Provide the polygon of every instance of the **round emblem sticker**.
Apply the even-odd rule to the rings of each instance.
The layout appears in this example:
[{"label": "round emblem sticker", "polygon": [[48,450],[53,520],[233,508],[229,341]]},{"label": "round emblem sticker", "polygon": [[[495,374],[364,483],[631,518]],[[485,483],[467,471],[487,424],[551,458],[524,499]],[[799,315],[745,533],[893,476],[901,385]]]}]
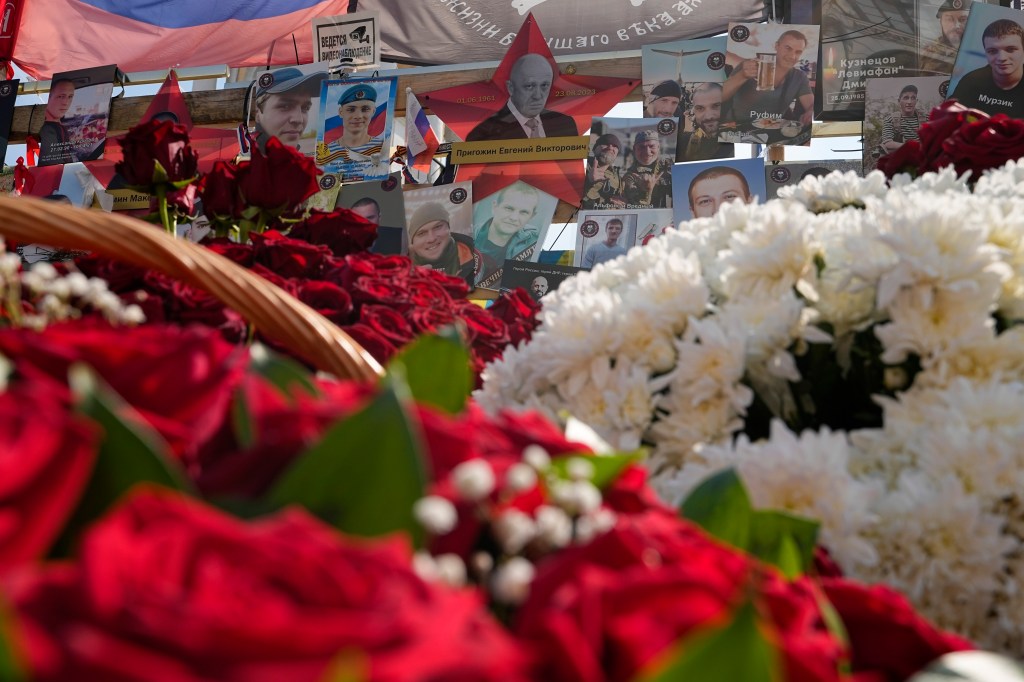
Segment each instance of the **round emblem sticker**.
[{"label": "round emblem sticker", "polygon": [[322,190],[329,190],[334,187],[337,182],[336,176],[329,174],[325,174],[320,180],[319,185]]},{"label": "round emblem sticker", "polygon": [[664,136],[674,134],[676,131],[676,123],[671,119],[662,119],[658,124],[657,128],[659,133]]},{"label": "round emblem sticker", "polygon": [[942,99],[946,99],[950,82],[949,80],[945,80],[940,84],[939,89],[939,93]]},{"label": "round emblem sticker", "polygon": [[725,64],[725,55],[721,52],[716,52],[711,53],[707,58],[706,63],[709,69],[714,70],[721,70]]},{"label": "round emblem sticker", "polygon": [[453,204],[460,204],[466,201],[468,194],[466,190],[462,188],[457,188],[452,190],[449,196],[450,200]]},{"label": "round emblem sticker", "polygon": [[5,97],[9,96],[12,91],[11,84],[4,84],[0,86],[0,96]]},{"label": "round emblem sticker", "polygon": [[260,88],[268,88],[273,85],[275,79],[273,74],[269,72],[263,74],[259,77],[258,84]]},{"label": "round emblem sticker", "polygon": [[591,238],[597,235],[599,230],[599,226],[597,222],[593,220],[587,220],[580,225],[580,234],[586,238]]},{"label": "round emblem sticker", "polygon": [[750,31],[745,25],[737,25],[732,28],[729,34],[731,39],[738,42],[745,42],[750,36]]},{"label": "round emblem sticker", "polygon": [[777,166],[770,171],[770,176],[773,182],[779,184],[783,184],[789,181],[791,174],[790,170],[785,167]]},{"label": "round emblem sticker", "polygon": [[952,3],[952,8],[955,10],[961,10],[963,7],[963,0],[953,0]]},{"label": "round emblem sticker", "polygon": [[398,186],[398,181],[393,177],[389,177],[381,182],[381,189],[388,192],[392,191]]}]

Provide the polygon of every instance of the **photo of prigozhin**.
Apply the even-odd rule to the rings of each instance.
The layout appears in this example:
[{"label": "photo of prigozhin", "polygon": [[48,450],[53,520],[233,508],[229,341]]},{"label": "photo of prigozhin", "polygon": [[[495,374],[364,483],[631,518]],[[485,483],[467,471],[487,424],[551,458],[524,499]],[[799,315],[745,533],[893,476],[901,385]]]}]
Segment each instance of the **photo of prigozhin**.
[{"label": "photo of prigozhin", "polygon": [[928,120],[928,113],[945,100],[950,78],[943,76],[913,78],[890,78],[868,79],[866,85],[863,155],[863,172],[867,173],[876,168],[879,159],[895,152],[908,141],[919,139],[918,131],[922,123]]},{"label": "photo of prigozhin", "polygon": [[1019,10],[976,2],[971,8],[951,79],[948,96],[969,107],[976,108],[991,114],[1004,113],[1013,118],[1024,118],[1024,15]]},{"label": "photo of prigozhin", "polygon": [[817,80],[818,26],[798,25],[729,23],[726,62],[727,77],[723,83],[723,120],[719,136],[720,141],[765,144],[809,144],[815,105],[814,87]]},{"label": "photo of prigozhin", "polygon": [[591,153],[587,160],[587,169],[582,205],[583,209],[650,208],[670,208],[672,204],[671,168],[674,161],[677,138],[678,118],[640,119],[594,117],[591,130]]}]

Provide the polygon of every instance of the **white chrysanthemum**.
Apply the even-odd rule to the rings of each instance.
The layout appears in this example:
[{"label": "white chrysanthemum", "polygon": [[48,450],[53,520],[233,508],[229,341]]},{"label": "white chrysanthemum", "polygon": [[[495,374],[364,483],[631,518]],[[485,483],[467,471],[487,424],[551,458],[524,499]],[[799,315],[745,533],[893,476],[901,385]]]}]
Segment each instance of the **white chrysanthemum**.
[{"label": "white chrysanthemum", "polygon": [[845,206],[862,206],[869,197],[882,197],[886,194],[887,188],[885,176],[879,171],[873,171],[863,178],[853,171],[842,173],[837,171],[824,176],[808,176],[796,185],[780,188],[778,194],[779,198],[788,199],[803,204],[807,209],[815,212],[839,209]]},{"label": "white chrysanthemum", "polygon": [[946,166],[936,172],[929,172],[912,179],[908,174],[899,174],[890,181],[890,188],[900,190],[906,193],[922,192],[935,193],[968,193],[970,189],[967,182],[971,174],[967,172],[958,176],[953,166]]},{"label": "white chrysanthemum", "polygon": [[821,521],[821,541],[842,566],[873,565],[877,560],[874,548],[863,536],[875,521],[871,508],[882,492],[882,482],[854,479],[847,468],[851,448],[844,434],[823,429],[819,432],[805,431],[799,437],[779,421],[774,419],[768,440],[751,443],[742,435],[734,445],[706,446],[695,457],[695,461],[676,473],[659,477],[655,484],[661,493],[669,495],[669,503],[677,505],[708,476],[731,467],[735,468],[747,489],[754,507],[784,510]]},{"label": "white chrysanthemum", "polygon": [[902,363],[910,353],[920,356],[926,367],[934,359],[958,352],[960,348],[989,340],[993,334],[994,322],[987,307],[979,307],[977,300],[946,291],[928,292],[923,289],[910,289],[898,293],[889,305],[890,321],[875,328],[875,334],[885,349],[881,357],[882,361],[888,364]]},{"label": "white chrysanthemum", "polygon": [[1024,194],[1024,160],[1010,160],[1003,167],[986,170],[979,179],[974,188],[974,194],[991,198],[1018,198]]}]

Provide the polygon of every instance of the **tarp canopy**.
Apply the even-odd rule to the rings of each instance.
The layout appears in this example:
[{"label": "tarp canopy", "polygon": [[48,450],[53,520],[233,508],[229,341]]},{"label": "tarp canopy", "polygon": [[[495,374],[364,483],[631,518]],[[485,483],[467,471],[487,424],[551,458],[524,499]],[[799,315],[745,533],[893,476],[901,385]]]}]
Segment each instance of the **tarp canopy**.
[{"label": "tarp canopy", "polygon": [[501,59],[528,14],[533,13],[555,56],[640,49],[643,45],[679,39],[700,37],[725,32],[730,21],[758,22],[767,18],[765,0],[416,0],[357,0],[355,9],[378,11],[381,17],[382,54],[387,59],[434,64],[452,64]]}]

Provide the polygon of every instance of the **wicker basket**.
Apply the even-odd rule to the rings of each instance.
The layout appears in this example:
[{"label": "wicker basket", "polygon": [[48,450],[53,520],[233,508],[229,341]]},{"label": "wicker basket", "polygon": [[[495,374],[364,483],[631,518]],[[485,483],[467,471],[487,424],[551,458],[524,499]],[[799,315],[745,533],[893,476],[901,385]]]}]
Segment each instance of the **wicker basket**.
[{"label": "wicker basket", "polygon": [[343,378],[374,381],[382,372],[382,368],[371,355],[342,330],[311,308],[266,280],[208,249],[170,236],[152,225],[133,218],[91,210],[84,210],[28,197],[0,197],[0,234],[22,243],[43,243],[57,247],[87,250],[128,263],[156,270],[206,291],[240,314],[264,334],[285,346],[317,368]]}]

